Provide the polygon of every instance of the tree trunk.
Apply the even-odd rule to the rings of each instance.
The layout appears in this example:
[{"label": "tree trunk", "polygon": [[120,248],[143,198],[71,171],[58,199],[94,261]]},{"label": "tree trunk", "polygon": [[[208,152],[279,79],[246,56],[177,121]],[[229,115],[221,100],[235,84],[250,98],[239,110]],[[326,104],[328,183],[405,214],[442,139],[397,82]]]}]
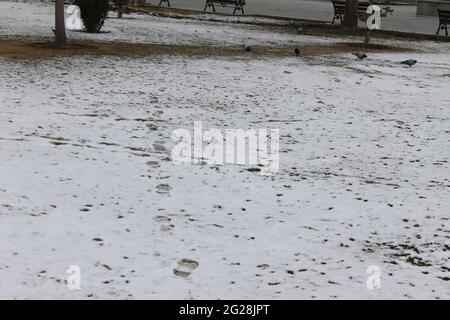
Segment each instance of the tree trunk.
[{"label": "tree trunk", "polygon": [[346,4],[345,8],[343,26],[346,28],[354,29],[357,28],[358,24],[357,7],[358,9],[358,0],[346,0]]},{"label": "tree trunk", "polygon": [[118,13],[118,18],[121,19],[123,15],[123,11],[124,1],[122,0],[118,0],[117,4],[118,8],[117,7]]},{"label": "tree trunk", "polygon": [[66,35],[65,27],[64,12],[64,0],[56,0],[55,5],[55,37],[56,47],[60,48],[65,46],[67,42]]},{"label": "tree trunk", "polygon": [[368,47],[370,43],[371,34],[371,30],[369,29],[367,29],[365,35],[364,46]]}]

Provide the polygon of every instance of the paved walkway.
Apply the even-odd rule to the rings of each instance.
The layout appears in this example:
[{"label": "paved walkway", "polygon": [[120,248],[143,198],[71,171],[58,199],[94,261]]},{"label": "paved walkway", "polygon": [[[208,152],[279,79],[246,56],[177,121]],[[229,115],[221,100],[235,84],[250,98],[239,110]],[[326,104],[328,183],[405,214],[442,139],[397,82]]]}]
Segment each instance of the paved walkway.
[{"label": "paved walkway", "polygon": [[[246,14],[259,14],[277,16],[292,18],[300,18],[331,21],[333,14],[333,8],[330,1],[285,0],[247,0]],[[394,10],[393,16],[389,16],[383,20],[382,29],[417,33],[432,34],[436,32],[438,21],[438,17],[425,17],[416,15],[416,5],[400,5],[392,6]],[[205,0],[170,0],[172,7],[197,10],[203,10],[205,2]],[[229,13],[233,12],[231,8],[223,8],[217,6],[218,12]],[[158,4],[160,0],[151,0],[147,3]]]}]

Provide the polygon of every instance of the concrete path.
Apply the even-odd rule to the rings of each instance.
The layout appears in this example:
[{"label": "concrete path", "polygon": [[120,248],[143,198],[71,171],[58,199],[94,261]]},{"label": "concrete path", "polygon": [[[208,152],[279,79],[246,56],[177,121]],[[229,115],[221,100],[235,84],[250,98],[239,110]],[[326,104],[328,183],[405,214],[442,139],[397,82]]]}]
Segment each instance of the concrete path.
[{"label": "concrete path", "polygon": [[[301,18],[327,21],[331,21],[333,16],[333,9],[331,1],[283,0],[247,0],[246,14],[259,14],[277,16],[292,18]],[[438,17],[432,17],[416,16],[416,5],[391,5],[394,9],[394,14],[385,18],[382,25],[382,29],[427,34],[435,34],[438,24]],[[170,0],[172,7],[197,10],[203,10],[205,2],[205,0]],[[218,6],[216,11],[224,13],[232,13],[233,8],[223,8]],[[160,0],[151,0],[146,3],[158,4]]]}]

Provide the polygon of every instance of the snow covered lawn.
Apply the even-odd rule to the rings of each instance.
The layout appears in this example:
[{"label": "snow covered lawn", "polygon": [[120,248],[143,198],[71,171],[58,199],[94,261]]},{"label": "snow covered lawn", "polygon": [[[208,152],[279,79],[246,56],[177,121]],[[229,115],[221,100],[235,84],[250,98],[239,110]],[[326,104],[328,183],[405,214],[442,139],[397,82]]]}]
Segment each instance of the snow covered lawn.
[{"label": "snow covered lawn", "polygon": [[[105,41],[119,41],[139,43],[182,44],[188,45],[194,43],[208,45],[234,45],[246,42],[251,43],[257,40],[259,45],[278,45],[300,40],[296,36],[274,31],[268,31],[266,27],[247,24],[224,23],[183,19],[171,19],[141,14],[126,15],[123,19],[117,19],[115,13],[111,13],[101,34],[88,34],[74,31],[67,34],[70,39],[91,39]],[[0,35],[43,37],[53,37],[54,19],[54,7],[46,3],[31,3],[9,2],[0,1]],[[304,37],[301,43],[322,43],[327,40],[316,37]]]},{"label": "snow covered lawn", "polygon": [[[257,299],[344,298],[450,298],[449,274],[450,244],[450,182],[449,178],[450,104],[450,53],[427,53],[417,54],[372,54],[362,63],[350,55],[336,55],[305,60],[301,58],[265,59],[192,58],[161,55],[144,58],[83,57],[36,61],[0,61],[0,298],[106,298]],[[192,129],[195,121],[202,121],[205,128],[280,128],[280,171],[272,177],[248,171],[246,166],[175,165],[170,158],[172,131],[181,128]],[[69,290],[65,284],[71,264],[81,267],[81,290]],[[369,290],[366,285],[368,267],[374,265],[381,269],[381,289]],[[177,29],[159,38],[164,44],[186,39]],[[202,34],[200,44],[216,43],[214,32],[222,27],[211,24],[211,34]],[[165,28],[164,24],[185,23],[161,18],[148,18],[155,27]],[[275,35],[253,30],[254,39],[272,41]],[[420,62],[410,69],[397,63],[406,58],[416,58]],[[0,35],[18,35],[12,27],[0,29]],[[0,2],[0,17],[6,6],[16,7],[22,4]],[[295,43],[315,39],[293,35]],[[185,22],[189,26],[203,30],[203,23]],[[432,44],[436,51],[449,52],[444,45]],[[36,38],[45,32],[37,27],[31,31]],[[175,270],[193,270],[187,278]],[[104,37],[117,37],[116,29]]]}]

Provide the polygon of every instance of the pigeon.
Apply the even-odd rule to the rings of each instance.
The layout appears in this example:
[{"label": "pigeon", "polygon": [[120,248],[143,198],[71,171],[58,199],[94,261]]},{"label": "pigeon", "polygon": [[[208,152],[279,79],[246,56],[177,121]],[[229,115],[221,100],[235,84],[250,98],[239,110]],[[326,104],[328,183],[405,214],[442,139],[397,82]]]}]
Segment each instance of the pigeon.
[{"label": "pigeon", "polygon": [[361,53],[357,52],[359,53],[353,53],[353,55],[355,55],[358,59],[362,60],[367,58],[367,55],[365,53]]},{"label": "pigeon", "polygon": [[296,56],[300,56],[300,50],[297,46],[294,50],[294,52]]},{"label": "pigeon", "polygon": [[302,27],[298,27],[297,32],[298,33],[300,34],[304,32],[304,28]]},{"label": "pigeon", "polygon": [[388,14],[393,15],[394,9],[390,7],[383,7],[381,10],[381,16],[383,17],[387,17]]},{"label": "pigeon", "polygon": [[402,61],[401,64],[404,64],[409,66],[410,67],[411,67],[417,63],[417,60],[411,59],[407,59],[409,60]]},{"label": "pigeon", "polygon": [[247,45],[242,46],[244,47],[244,51],[249,53],[249,52],[253,51],[252,50],[251,46]]}]

